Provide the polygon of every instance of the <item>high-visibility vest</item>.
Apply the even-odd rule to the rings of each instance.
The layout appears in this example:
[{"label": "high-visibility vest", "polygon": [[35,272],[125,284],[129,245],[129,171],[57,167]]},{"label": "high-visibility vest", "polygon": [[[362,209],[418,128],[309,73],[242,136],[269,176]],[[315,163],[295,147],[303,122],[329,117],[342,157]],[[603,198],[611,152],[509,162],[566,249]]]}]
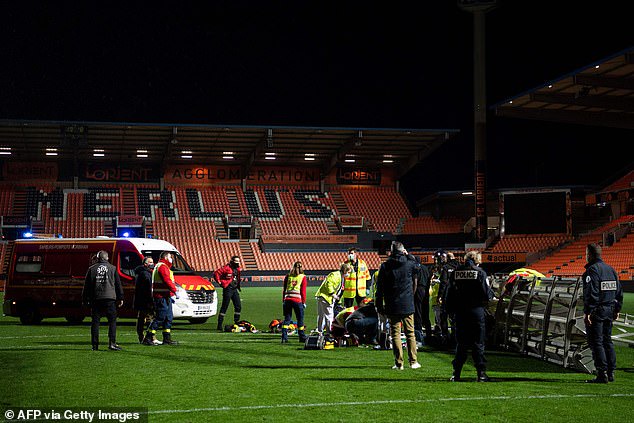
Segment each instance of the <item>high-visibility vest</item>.
[{"label": "high-visibility vest", "polygon": [[[358,259],[358,268],[356,273],[354,269],[346,279],[345,277],[343,298],[355,298],[355,296],[364,297],[366,296],[366,281],[370,279],[370,273],[365,261]],[[352,267],[352,264],[349,260],[348,262]]]},{"label": "high-visibility vest", "polygon": [[301,294],[301,285],[305,275],[301,274],[297,276],[288,275],[285,290],[284,296],[284,300],[299,300],[300,303],[302,299]]},{"label": "high-visibility vest", "polygon": [[341,311],[335,316],[335,320],[340,326],[344,327],[346,318],[357,309],[358,309],[358,306],[352,306],[347,308],[346,308]]},{"label": "high-visibility vest", "polygon": [[334,303],[333,302],[333,295],[335,295],[340,288],[342,284],[342,276],[340,271],[335,271],[328,274],[318,289],[315,296],[317,298],[321,297],[330,304]]},{"label": "high-visibility vest", "polygon": [[370,290],[370,296],[373,300],[374,299],[376,298],[376,294],[377,284],[379,274],[379,270],[376,270],[373,275],[372,277],[373,281]]},{"label": "high-visibility vest", "polygon": [[438,297],[440,286],[440,282],[433,282],[429,290],[430,292],[430,302],[432,306],[440,304],[438,302]]},{"label": "high-visibility vest", "polygon": [[[153,290],[153,294],[159,294],[166,297],[170,297],[170,290],[167,284],[164,282],[162,277],[158,271],[159,267],[167,264],[160,262],[156,264],[152,274]],[[174,281],[174,277],[171,268],[169,271],[171,280]]]}]

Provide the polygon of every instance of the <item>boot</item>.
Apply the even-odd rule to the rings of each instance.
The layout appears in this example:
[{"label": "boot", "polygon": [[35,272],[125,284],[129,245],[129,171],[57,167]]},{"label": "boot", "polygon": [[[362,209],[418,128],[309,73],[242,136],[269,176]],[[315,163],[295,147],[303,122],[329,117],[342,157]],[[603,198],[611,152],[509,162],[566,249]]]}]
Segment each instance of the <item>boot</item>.
[{"label": "boot", "polygon": [[305,330],[299,330],[298,332],[299,338],[299,342],[304,343],[305,343],[307,338],[305,334]]},{"label": "boot", "polygon": [[458,367],[454,366],[454,368],[452,376],[450,379],[451,382],[457,382],[461,381],[461,367]]},{"label": "boot", "polygon": [[282,332],[281,343],[288,343],[288,329],[286,328],[282,328]]},{"label": "boot", "polygon": [[152,341],[154,334],[150,331],[148,330],[145,334],[145,335],[141,343],[141,344],[151,346],[155,345],[154,344]]},{"label": "boot", "polygon": [[597,375],[595,379],[586,380],[586,383],[603,383],[607,384],[609,380],[607,375],[605,371],[603,370],[597,370]]},{"label": "boot", "polygon": [[485,369],[481,369],[477,370],[477,382],[489,382],[490,380],[490,379],[486,373]]},{"label": "boot", "polygon": [[110,341],[108,349],[115,351],[120,351],[123,349],[115,342]]},{"label": "boot", "polygon": [[170,345],[174,346],[178,345],[178,342],[171,339],[171,333],[169,332],[163,332],[163,345]]},{"label": "boot", "polygon": [[613,370],[609,370],[607,373],[607,376],[608,382],[614,382],[615,378],[614,376],[614,372]]},{"label": "boot", "polygon": [[146,333],[144,338],[142,342],[143,345],[153,346],[162,344],[162,342],[156,339],[156,337],[155,332],[148,330]]},{"label": "boot", "polygon": [[218,317],[217,330],[222,332],[223,330],[223,325],[224,315],[219,314]]}]

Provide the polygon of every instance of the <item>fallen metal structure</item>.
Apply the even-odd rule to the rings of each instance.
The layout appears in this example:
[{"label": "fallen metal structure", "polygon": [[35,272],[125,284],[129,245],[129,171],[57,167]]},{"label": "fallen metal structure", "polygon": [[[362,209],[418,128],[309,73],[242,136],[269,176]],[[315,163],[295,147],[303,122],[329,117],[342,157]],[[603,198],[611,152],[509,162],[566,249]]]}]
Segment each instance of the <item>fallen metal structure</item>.
[{"label": "fallen metal structure", "polygon": [[[546,278],[521,277],[496,277],[491,281],[497,299],[488,310],[495,316],[495,324],[491,336],[492,342],[499,348],[524,354],[580,371],[591,373],[595,370],[591,351],[586,341],[583,307],[583,286],[581,278]],[[634,316],[624,315],[614,323],[613,341],[634,345]]]}]

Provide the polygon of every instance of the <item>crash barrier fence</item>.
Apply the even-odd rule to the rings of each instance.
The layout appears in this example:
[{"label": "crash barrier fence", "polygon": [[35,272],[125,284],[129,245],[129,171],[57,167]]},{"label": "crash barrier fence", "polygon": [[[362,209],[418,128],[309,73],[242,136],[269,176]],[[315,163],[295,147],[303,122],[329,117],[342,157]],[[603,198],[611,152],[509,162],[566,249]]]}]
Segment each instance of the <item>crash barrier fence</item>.
[{"label": "crash barrier fence", "polygon": [[[498,276],[492,280],[492,286],[498,300],[491,303],[489,310],[495,317],[495,323],[492,335],[494,344],[499,348],[520,353],[554,363],[579,371],[591,373],[595,370],[591,350],[587,344],[583,308],[583,285],[580,277],[576,278],[557,277],[553,278],[521,277],[507,283],[508,278]],[[634,315],[623,314],[615,321],[612,340],[634,346]]]}]

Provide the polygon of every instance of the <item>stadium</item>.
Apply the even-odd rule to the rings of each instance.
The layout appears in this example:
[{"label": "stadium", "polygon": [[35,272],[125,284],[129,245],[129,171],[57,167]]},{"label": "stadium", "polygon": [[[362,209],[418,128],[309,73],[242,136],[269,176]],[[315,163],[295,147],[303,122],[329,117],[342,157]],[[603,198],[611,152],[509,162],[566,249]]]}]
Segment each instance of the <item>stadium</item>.
[{"label": "stadium", "polygon": [[[128,421],[421,421],[606,420],[628,415],[632,396],[634,324],[634,162],[614,173],[593,175],[593,184],[522,186],[488,189],[478,181],[485,169],[477,159],[470,190],[461,185],[414,198],[402,188],[422,167],[436,160],[439,149],[461,137],[462,128],[403,128],[359,126],[252,125],[81,120],[1,119],[0,124],[0,232],[0,274],[3,280],[0,359],[4,365],[1,405],[7,422],[23,411],[60,412],[69,421],[88,421],[84,415],[70,419],[64,412],[133,413]],[[388,257],[392,241],[399,241],[426,266],[433,266],[435,251],[451,252],[461,260],[468,251],[479,250],[496,296],[488,307],[493,320],[486,348],[491,384],[475,384],[475,369],[467,361],[463,383],[450,383],[452,351],[427,344],[418,350],[422,369],[391,372],[392,352],[364,345],[308,351],[294,334],[287,345],[280,344],[280,334],[269,330],[269,323],[282,317],[282,284],[294,261],[303,262],[308,281],[306,325],[309,332],[318,320],[314,294],[326,275],[338,269],[353,246],[373,274]],[[205,286],[181,283],[190,298],[210,290],[215,305],[221,290],[212,273],[237,255],[242,263],[242,317],[259,330],[236,333],[216,331],[217,306],[208,314],[176,314],[172,332],[179,346],[144,346],[137,342],[131,301],[134,289],[134,268],[141,263],[142,247],[133,262],[113,245],[130,241],[135,245],[163,241],[172,245]],[[487,109],[497,120],[513,119],[633,130],[634,48],[628,48],[509,97]],[[605,261],[615,269],[625,292],[623,308],[613,330],[618,362],[614,382],[599,387],[583,383],[595,369],[583,326],[583,283],[586,245],[601,244]],[[89,243],[110,248],[127,296],[117,325],[121,351],[90,351],[90,311],[71,302],[81,292],[88,263],[78,255]],[[56,420],[43,415],[25,414],[22,419]],[[28,294],[15,297],[16,284]]]}]

